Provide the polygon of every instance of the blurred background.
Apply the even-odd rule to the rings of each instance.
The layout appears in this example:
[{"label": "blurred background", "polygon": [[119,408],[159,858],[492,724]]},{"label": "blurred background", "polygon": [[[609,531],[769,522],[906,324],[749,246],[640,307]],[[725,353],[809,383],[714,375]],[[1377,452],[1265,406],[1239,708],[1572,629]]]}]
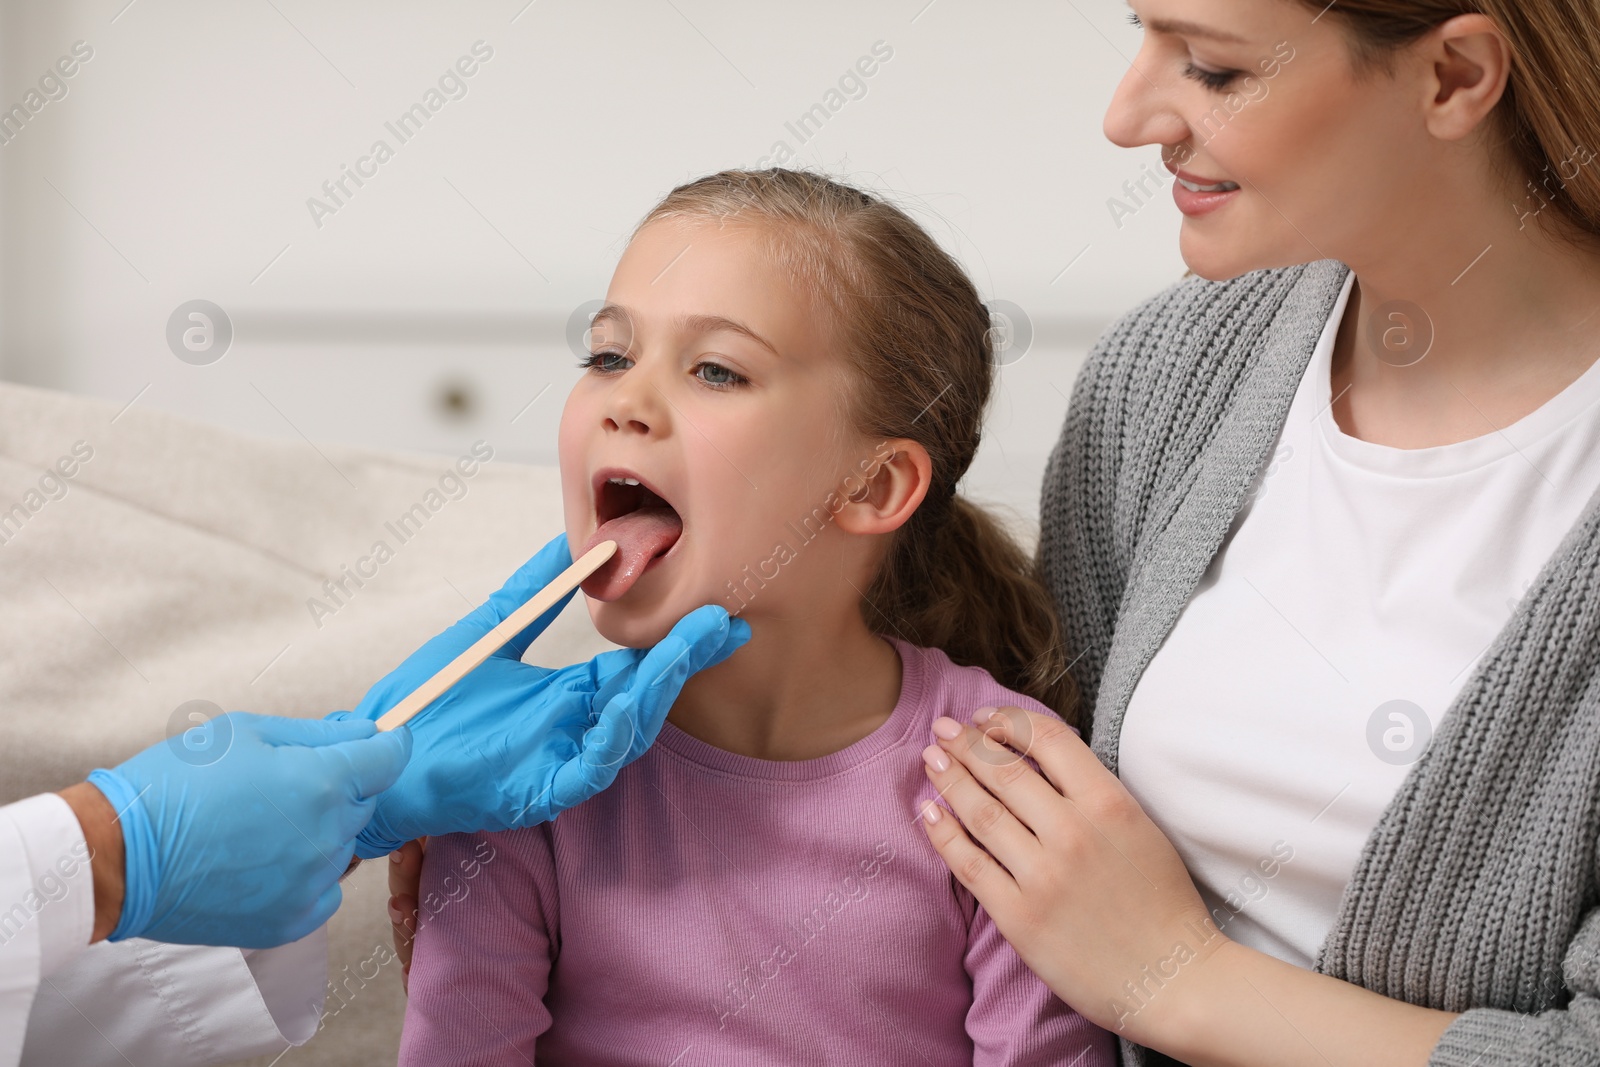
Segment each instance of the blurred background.
[{"label": "blurred background", "polygon": [[1103,140],[1101,115],[1139,40],[1116,0],[886,0],[784,4],[699,0],[505,0],[441,3],[149,0],[4,0],[0,27],[0,377],[314,445],[330,442],[453,454],[484,438],[504,461],[554,462],[556,417],[578,370],[569,335],[604,289],[632,225],[673,184],[725,167],[782,164],[817,168],[895,197],[966,264],[1011,339],[985,445],[962,489],[1036,519],[1038,484],[1085,350],[1108,322],[1183,273],[1175,242],[1179,219],[1154,147],[1125,151]]},{"label": "blurred background", "polygon": [[[584,330],[634,224],[674,184],[727,167],[812,167],[894,198],[966,265],[994,313],[1002,367],[982,449],[962,491],[1008,511],[1023,539],[1036,538],[1039,484],[1086,350],[1110,321],[1182,275],[1177,214],[1157,148],[1119,150],[1101,136],[1102,114],[1139,41],[1120,0],[810,0],[802,5],[725,0],[453,0],[449,3],[285,0],[0,0],[0,379],[61,392],[0,391],[0,509],[23,500],[0,558],[0,701],[11,731],[0,751],[0,803],[69,781],[186,727],[192,703],[302,716],[352,706],[372,680],[487,594],[563,524],[554,464],[559,412],[578,371]],[[395,1062],[403,1000],[386,953],[385,864],[364,865],[334,921],[323,1038],[255,1060],[255,1067],[344,1067]],[[479,440],[494,450],[468,497],[430,521],[430,532],[348,601],[326,590]],[[578,597],[534,649],[544,663],[577,662],[602,646]],[[97,452],[69,495],[45,502],[37,479],[78,438]]]}]

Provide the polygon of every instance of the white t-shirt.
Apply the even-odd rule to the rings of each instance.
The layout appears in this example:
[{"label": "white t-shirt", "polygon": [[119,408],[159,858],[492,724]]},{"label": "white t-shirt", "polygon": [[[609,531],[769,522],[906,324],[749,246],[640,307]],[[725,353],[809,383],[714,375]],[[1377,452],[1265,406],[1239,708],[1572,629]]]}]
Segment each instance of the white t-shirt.
[{"label": "white t-shirt", "polygon": [[1472,670],[1600,484],[1600,361],[1546,404],[1511,426],[1456,444],[1416,450],[1381,446],[1343,434],[1330,411],[1330,354],[1355,276],[1351,274],[1325,327],[1271,457],[1200,584],[1134,690],[1120,735],[1120,774],[1127,787],[1175,844],[1224,934],[1301,967],[1313,965],[1363,845]]}]

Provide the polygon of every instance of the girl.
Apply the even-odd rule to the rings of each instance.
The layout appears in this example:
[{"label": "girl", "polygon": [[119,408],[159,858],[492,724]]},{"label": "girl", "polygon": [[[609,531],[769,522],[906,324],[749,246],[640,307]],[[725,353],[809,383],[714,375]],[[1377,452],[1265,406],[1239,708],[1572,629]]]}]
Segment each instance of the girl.
[{"label": "girl", "polygon": [[621,260],[592,332],[593,351],[563,413],[559,446],[567,529],[574,555],[607,538],[620,545],[615,559],[583,585],[598,632],[625,647],[653,645],[690,609],[712,600],[751,621],[750,642],[686,682],[653,748],[621,770],[610,790],[532,829],[435,840],[421,890],[453,900],[417,931],[401,1063],[798,1064],[1111,1064],[1111,1039],[1063,1004],[1022,964],[913,823],[934,794],[923,772],[924,738],[939,715],[966,721],[983,705],[1016,704],[1046,715],[1074,704],[1051,605],[1026,556],[993,519],[954,492],[976,450],[993,379],[988,314],[963,270],[902,212],[872,195],[811,174],[772,170],[722,173],[674,189],[642,222]]}]

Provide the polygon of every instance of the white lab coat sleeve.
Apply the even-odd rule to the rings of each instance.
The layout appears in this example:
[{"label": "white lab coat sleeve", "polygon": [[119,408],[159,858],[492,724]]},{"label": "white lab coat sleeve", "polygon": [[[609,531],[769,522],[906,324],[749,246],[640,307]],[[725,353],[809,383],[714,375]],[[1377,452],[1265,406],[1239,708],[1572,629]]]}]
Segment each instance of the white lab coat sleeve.
[{"label": "white lab coat sleeve", "polygon": [[[325,927],[292,944],[248,953],[239,949],[167,945],[140,939],[85,946],[93,929],[92,880],[85,880],[77,907],[88,907],[70,934],[78,940],[66,943],[36,920],[48,916],[60,922],[70,909],[53,916],[50,910],[75,898],[72,891],[38,909],[12,943],[0,943],[0,1067],[73,1064],[77,1067],[203,1067],[281,1051],[309,1040],[319,1028],[327,984],[327,936]],[[0,808],[0,903],[14,897],[13,883],[22,884],[14,857],[31,855],[22,839],[38,839],[44,829],[56,835],[53,846],[65,855],[87,855],[75,817],[59,797],[50,796]],[[71,826],[48,822],[36,801],[58,802]],[[8,915],[0,911],[0,936]]]},{"label": "white lab coat sleeve", "polygon": [[245,956],[240,949],[168,945],[140,939],[94,944],[65,972],[47,978],[37,997],[29,1024],[20,1067],[128,1067],[205,1067],[255,1056],[276,1054],[310,1039],[319,1027],[327,984],[327,939],[325,926],[298,942]]},{"label": "white lab coat sleeve", "polygon": [[76,816],[62,796],[44,793],[0,808],[0,1067],[10,1067],[20,1061],[24,1031],[42,978],[69,965],[88,945],[93,928],[94,908],[91,858]]}]

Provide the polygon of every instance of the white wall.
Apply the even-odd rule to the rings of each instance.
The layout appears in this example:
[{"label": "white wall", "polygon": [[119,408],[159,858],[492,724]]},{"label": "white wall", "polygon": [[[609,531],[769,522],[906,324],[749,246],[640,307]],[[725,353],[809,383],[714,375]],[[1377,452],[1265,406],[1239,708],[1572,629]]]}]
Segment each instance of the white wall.
[{"label": "white wall", "polygon": [[[194,415],[248,432],[447,452],[484,437],[510,458],[554,459],[554,419],[576,372],[562,330],[575,307],[602,294],[626,232],[673,183],[726,166],[757,166],[785,141],[800,162],[899,196],[971,270],[985,296],[1013,300],[1031,317],[1038,337],[1026,358],[1006,368],[984,451],[964,488],[1030,512],[1083,350],[1105,322],[1180,275],[1176,211],[1165,189],[1118,227],[1106,205],[1127,180],[1159,167],[1156,149],[1118,150],[1100,134],[1102,111],[1138,40],[1114,0],[854,0],[778,4],[707,0],[510,0],[472,3],[144,0],[5,0],[0,7],[0,108],[21,102],[52,64],[83,40],[94,54],[0,151],[0,371],[6,378]],[[205,367],[180,362],[166,346],[166,320],[179,304],[200,297],[222,306],[236,330],[227,356]],[[404,145],[386,128],[479,40],[494,54]],[[894,53],[806,144],[786,128],[880,40]],[[306,201],[383,138],[396,153],[333,214],[315,222]],[[453,384],[469,398],[466,416],[446,417],[439,396]]]}]

